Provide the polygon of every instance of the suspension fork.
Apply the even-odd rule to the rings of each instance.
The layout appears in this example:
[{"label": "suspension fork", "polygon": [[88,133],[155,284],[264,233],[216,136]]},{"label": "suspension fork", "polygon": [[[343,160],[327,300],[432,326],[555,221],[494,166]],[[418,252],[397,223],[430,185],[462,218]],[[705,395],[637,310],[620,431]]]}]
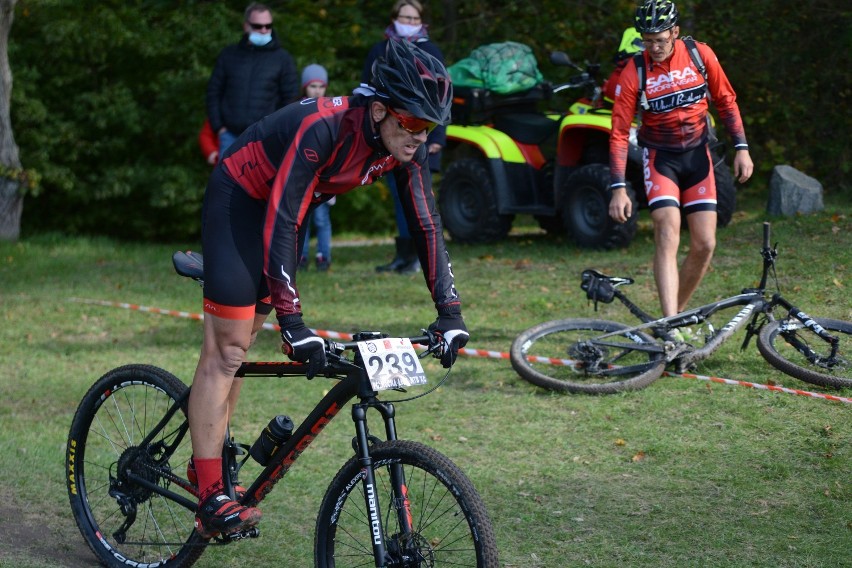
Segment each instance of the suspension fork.
[{"label": "suspension fork", "polygon": [[[811,330],[830,345],[831,350],[827,359],[832,361],[836,357],[839,344],[839,339],[831,334],[816,322],[815,318],[809,315],[783,298],[780,294],[776,293],[773,296],[771,301],[773,305],[779,305],[785,308],[788,313],[788,317],[798,320],[802,325]],[[805,344],[792,336],[782,331],[782,336],[794,347],[807,357],[810,361],[814,362],[820,357]]]},{"label": "suspension fork", "polygon": [[[356,430],[356,454],[364,474],[362,481],[371,530],[372,544],[376,566],[380,568],[386,566],[388,559],[381,509],[376,484],[373,460],[370,454],[370,437],[367,422],[367,411],[370,407],[374,408],[382,415],[385,426],[386,440],[397,440],[394,417],[395,409],[391,403],[382,403],[374,400],[369,403],[353,404],[352,415]],[[389,468],[393,508],[397,514],[396,520],[402,534],[409,534],[412,530],[412,518],[403,466],[399,464],[391,464]]]},{"label": "suspension fork", "polygon": [[386,549],[378,494],[376,484],[372,458],[369,449],[368,429],[366,419],[368,404],[363,403],[352,405],[352,415],[356,430],[356,452],[359,463],[364,474],[362,482],[366,508],[369,518],[371,540],[376,568],[386,567]]},{"label": "suspension fork", "polygon": [[[391,485],[393,493],[393,506],[397,514],[397,519],[400,530],[403,534],[410,534],[413,530],[413,521],[408,493],[408,489],[403,466],[397,462],[390,466]],[[395,425],[395,409],[392,403],[378,403],[375,407],[382,414],[385,426],[387,440],[397,440]]]}]

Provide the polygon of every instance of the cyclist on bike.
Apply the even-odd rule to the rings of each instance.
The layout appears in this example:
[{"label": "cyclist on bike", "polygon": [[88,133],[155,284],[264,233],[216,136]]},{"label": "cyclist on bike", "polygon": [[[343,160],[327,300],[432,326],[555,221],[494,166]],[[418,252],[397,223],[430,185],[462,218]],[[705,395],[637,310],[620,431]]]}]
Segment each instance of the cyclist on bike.
[{"label": "cyclist on bike", "polygon": [[[733,141],[736,153],[733,164],[734,176],[742,183],[751,178],[753,167],[735,94],[713,51],[704,43],[695,43],[706,67],[707,82],[696,66],[683,40],[679,40],[678,12],[674,3],[667,0],[646,0],[635,12],[635,28],[643,37],[646,78],[644,91],[648,103],[643,109],[638,138],[643,150],[643,165],[646,192],[655,232],[654,272],[663,315],[669,316],[683,311],[709,267],[715,247],[716,217],[716,192],[712,160],[708,144],[709,128],[707,121],[709,92]],[[610,143],[610,156],[612,196],[608,212],[616,222],[624,222],[632,215],[631,204],[625,189],[625,172],[627,160],[629,130],[635,114],[641,88],[635,60],[631,59],[621,74],[616,88]],[[681,224],[681,207],[685,214],[690,234],[689,251],[679,271],[677,261]]]},{"label": "cyclist on bike", "polygon": [[394,174],[427,285],[439,315],[430,328],[443,337],[442,365],[449,367],[468,338],[433,196],[425,141],[432,128],[449,122],[452,91],[447,69],[436,59],[408,42],[390,41],[386,53],[373,64],[371,82],[356,89],[351,97],[307,99],[287,106],[249,127],[229,148],[211,176],[204,199],[202,234],[204,261],[204,340],[191,391],[188,410],[194,456],[188,469],[188,477],[197,479],[200,498],[195,527],[203,537],[232,533],[254,526],[261,518],[260,510],[240,505],[224,493],[221,455],[227,423],[238,399],[242,380],[233,378],[267,315],[275,308],[285,351],[292,360],[308,363],[308,377],[321,373],[325,366],[325,342],[304,325],[296,280],[305,223],[313,207],[357,186],[370,184],[383,174]]}]

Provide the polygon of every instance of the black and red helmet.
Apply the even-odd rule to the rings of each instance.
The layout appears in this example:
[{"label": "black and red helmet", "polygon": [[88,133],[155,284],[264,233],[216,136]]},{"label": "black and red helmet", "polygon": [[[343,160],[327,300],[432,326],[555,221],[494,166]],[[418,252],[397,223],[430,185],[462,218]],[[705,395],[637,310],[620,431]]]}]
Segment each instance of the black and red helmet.
[{"label": "black and red helmet", "polygon": [[387,97],[393,107],[403,109],[415,116],[424,120],[443,125],[449,124],[451,115],[452,87],[449,75],[444,65],[436,58],[407,41],[390,39],[387,43],[387,49],[384,57],[377,58],[372,67],[372,85],[381,97]]},{"label": "black and red helmet", "polygon": [[678,23],[679,13],[674,3],[668,0],[646,0],[637,9],[635,14],[634,25],[638,32],[650,34],[659,33],[671,29]]}]

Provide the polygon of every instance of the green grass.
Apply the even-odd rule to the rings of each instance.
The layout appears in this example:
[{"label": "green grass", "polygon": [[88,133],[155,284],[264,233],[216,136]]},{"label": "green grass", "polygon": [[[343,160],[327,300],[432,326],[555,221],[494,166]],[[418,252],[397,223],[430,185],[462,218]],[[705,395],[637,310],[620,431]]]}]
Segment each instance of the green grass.
[{"label": "green grass", "polygon": [[[398,408],[400,436],[429,444],[454,459],[478,487],[493,519],[503,566],[805,567],[852,566],[852,424],[849,404],[673,377],[663,378],[640,392],[602,397],[560,395],[540,390],[517,377],[506,360],[464,357],[438,392]],[[0,383],[0,466],[6,502],[1,513],[19,511],[21,531],[0,533],[0,566],[52,567],[94,564],[71,517],[64,481],[65,439],[76,405],[90,385],[109,369],[132,361],[159,365],[187,381],[192,376],[202,335],[198,321],[75,302],[72,298],[117,301],[191,312],[201,311],[199,287],[173,275],[170,252],[198,244],[148,245],[48,235],[0,247],[0,363],[6,375]],[[579,289],[579,272],[588,267],[637,279],[630,296],[647,309],[657,306],[651,271],[652,231],[645,211],[637,238],[627,251],[591,252],[521,229],[505,242],[484,246],[450,245],[473,348],[507,352],[516,333],[544,320],[565,317],[594,317],[630,322],[626,310],[613,304],[593,309]],[[391,246],[335,247],[332,271],[300,275],[300,290],[309,326],[345,332],[368,328],[409,335],[433,320],[434,313],[421,276],[376,275],[372,268],[390,258]],[[351,423],[342,412],[264,502],[261,539],[208,550],[197,565],[202,566],[288,566],[310,566],[315,516],[326,486],[350,453]],[[779,243],[778,277],[784,294],[815,314],[852,321],[852,228],[850,204],[827,200],[826,211],[807,217],[773,219],[773,240]],[[732,226],[719,232],[717,256],[693,303],[699,304],[726,296],[758,282],[763,195],[746,193]],[[248,381],[233,425],[236,435],[249,444],[271,415],[284,412],[300,420],[329,383],[261,379]],[[698,369],[699,373],[851,397],[852,392],[824,390],[779,373],[764,363],[753,344],[741,353],[737,337]],[[277,334],[263,331],[252,355],[257,359],[279,357]],[[441,375],[432,365],[432,381]]]}]

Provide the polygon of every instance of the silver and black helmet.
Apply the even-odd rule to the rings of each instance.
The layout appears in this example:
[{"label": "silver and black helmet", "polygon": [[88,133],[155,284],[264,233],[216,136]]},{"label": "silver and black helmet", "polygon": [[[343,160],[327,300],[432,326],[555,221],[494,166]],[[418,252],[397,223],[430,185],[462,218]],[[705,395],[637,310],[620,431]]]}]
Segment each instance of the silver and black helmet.
[{"label": "silver and black helmet", "polygon": [[392,107],[406,110],[416,117],[442,125],[449,124],[451,116],[452,87],[449,75],[444,65],[436,58],[407,41],[389,39],[385,56],[377,58],[372,67],[372,85],[380,96],[387,96]]}]

